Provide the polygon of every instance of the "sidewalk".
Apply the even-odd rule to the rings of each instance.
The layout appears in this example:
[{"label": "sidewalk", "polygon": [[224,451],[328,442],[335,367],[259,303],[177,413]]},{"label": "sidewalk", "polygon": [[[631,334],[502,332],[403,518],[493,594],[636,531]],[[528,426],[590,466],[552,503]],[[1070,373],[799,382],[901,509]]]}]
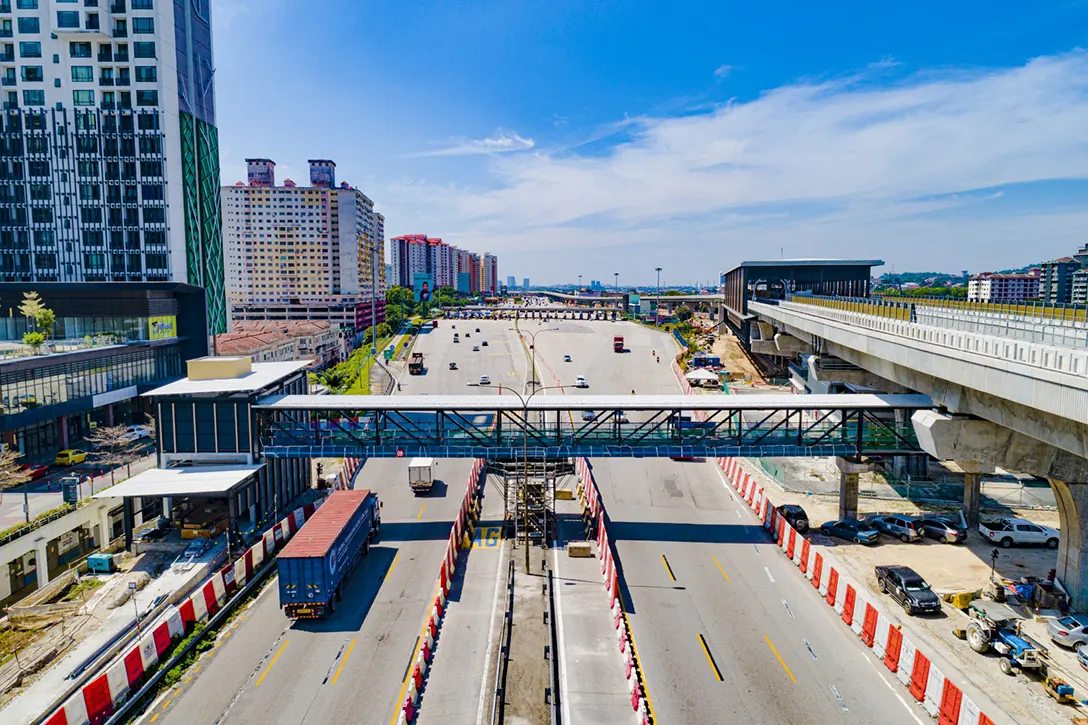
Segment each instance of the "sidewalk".
[{"label": "sidewalk", "polygon": [[558,500],[556,504],[559,538],[553,553],[560,664],[560,684],[564,721],[568,725],[606,725],[634,720],[628,684],[604,585],[600,558],[568,558],[567,547],[568,542],[584,542],[585,538],[579,502]]}]

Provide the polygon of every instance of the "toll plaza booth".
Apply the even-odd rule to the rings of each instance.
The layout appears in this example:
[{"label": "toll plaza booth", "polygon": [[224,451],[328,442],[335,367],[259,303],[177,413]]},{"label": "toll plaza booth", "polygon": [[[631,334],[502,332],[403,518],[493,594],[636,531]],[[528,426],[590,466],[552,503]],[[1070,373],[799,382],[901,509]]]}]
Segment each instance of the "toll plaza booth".
[{"label": "toll plaza booth", "polygon": [[193,465],[145,471],[96,495],[96,498],[123,499],[123,525],[126,549],[132,546],[136,511],[144,509],[149,499],[162,500],[162,514],[179,533],[181,539],[214,538],[225,532],[237,535],[259,524],[256,507],[245,505],[254,498],[265,464],[251,465]]}]

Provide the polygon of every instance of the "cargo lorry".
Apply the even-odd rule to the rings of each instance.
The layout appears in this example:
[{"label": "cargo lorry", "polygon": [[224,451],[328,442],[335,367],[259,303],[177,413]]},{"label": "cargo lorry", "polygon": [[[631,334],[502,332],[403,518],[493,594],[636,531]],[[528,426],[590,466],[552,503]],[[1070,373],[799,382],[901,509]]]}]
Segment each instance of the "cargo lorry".
[{"label": "cargo lorry", "polygon": [[614,352],[620,353],[624,352],[624,336],[615,336],[613,343],[614,348]]},{"label": "cargo lorry", "polygon": [[422,375],[424,372],[424,357],[422,353],[416,352],[411,355],[408,367],[410,375]]},{"label": "cargo lorry", "polygon": [[431,491],[434,484],[434,474],[433,469],[437,464],[433,458],[414,458],[409,462],[408,473],[409,483],[412,491],[417,495]]},{"label": "cargo lorry", "polygon": [[345,583],[360,557],[368,553],[370,544],[380,531],[380,503],[376,494],[368,490],[334,491],[280,552],[277,563],[280,605],[288,617],[300,619],[326,617],[333,613],[342,596]]}]

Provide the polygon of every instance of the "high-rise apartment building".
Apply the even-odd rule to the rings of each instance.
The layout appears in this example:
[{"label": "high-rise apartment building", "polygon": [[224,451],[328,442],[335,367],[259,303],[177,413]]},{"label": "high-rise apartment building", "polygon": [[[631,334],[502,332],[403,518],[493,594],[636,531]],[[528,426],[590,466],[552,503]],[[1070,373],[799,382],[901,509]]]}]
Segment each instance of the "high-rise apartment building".
[{"label": "high-rise apartment building", "polygon": [[227,324],[219,194],[219,167],[209,0],[0,0],[0,99],[0,282],[85,282],[170,281],[190,283],[207,289],[209,332],[224,332]]},{"label": "high-rise apartment building", "polygon": [[523,288],[527,290],[530,288],[530,279],[530,277],[523,278]]},{"label": "high-rise apartment building", "polygon": [[434,287],[452,287],[463,293],[475,293],[484,289],[494,291],[498,290],[498,277],[497,256],[485,255],[491,259],[488,285],[484,281],[485,267],[481,262],[480,256],[447,244],[441,238],[430,238],[423,234],[412,234],[395,237],[390,240],[390,284],[412,289],[416,275],[427,275]]},{"label": "high-rise apartment building", "polygon": [[494,295],[498,293],[499,289],[499,277],[497,256],[488,253],[484,253],[481,265],[481,290],[485,293]]},{"label": "high-rise apartment building", "polygon": [[[1071,257],[1062,257],[1046,262],[1042,266],[1042,277],[1040,291],[1040,297],[1044,302],[1053,304],[1074,303],[1074,275],[1079,272],[1088,269],[1088,244],[1085,244],[1078,252]],[[1084,282],[1084,277],[1077,277],[1077,290],[1078,298]]]},{"label": "high-rise apartment building", "polygon": [[511,275],[508,275],[507,280],[507,286],[509,289],[513,289],[517,286],[515,277]]},{"label": "high-rise apartment building", "polygon": [[375,211],[373,202],[364,193],[344,182],[337,186],[334,162],[327,160],[310,160],[310,186],[300,186],[288,178],[277,187],[275,177],[275,163],[269,159],[247,159],[248,180],[222,189],[228,297],[235,306],[298,303],[332,304],[351,300],[366,301],[371,297],[373,279],[380,295],[385,285],[384,217]]}]

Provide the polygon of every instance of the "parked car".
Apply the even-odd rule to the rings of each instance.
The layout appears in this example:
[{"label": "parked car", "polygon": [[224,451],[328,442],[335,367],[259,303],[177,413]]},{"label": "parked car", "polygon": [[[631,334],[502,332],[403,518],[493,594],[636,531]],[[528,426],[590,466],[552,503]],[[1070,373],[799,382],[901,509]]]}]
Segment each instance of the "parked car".
[{"label": "parked car", "polygon": [[1079,663],[1083,669],[1088,670],[1088,645],[1082,645],[1077,648],[1077,658]]},{"label": "parked car", "polygon": [[472,349],[473,352],[477,352],[480,351],[480,347],[478,345],[474,345]]},{"label": "parked car", "polygon": [[1024,545],[1044,545],[1048,548],[1054,549],[1058,548],[1060,532],[1056,529],[1031,522],[1023,519],[1011,518],[1003,518],[995,521],[979,524],[978,529],[981,534],[990,541],[1000,544],[1004,548],[1010,548],[1013,544]]},{"label": "parked car", "polygon": [[571,362],[572,360],[571,356],[568,354],[564,354],[563,357],[563,362]]},{"label": "parked car", "polygon": [[489,385],[491,381],[490,380],[488,375],[481,375],[479,378],[479,385]]},{"label": "parked car", "polygon": [[456,362],[451,361],[449,364],[449,370],[458,370]]},{"label": "parked car", "polygon": [[940,600],[921,576],[912,569],[904,566],[876,566],[875,571],[880,590],[902,605],[908,615],[919,613],[934,613],[940,611]]},{"label": "parked car", "polygon": [[968,535],[968,530],[956,523],[931,516],[924,516],[916,520],[916,527],[923,536],[935,539],[943,543],[964,543]]},{"label": "parked car", "polygon": [[879,542],[879,531],[856,519],[843,519],[843,520],[824,523],[820,528],[821,533],[825,536],[833,537],[859,544],[871,545]]},{"label": "parked car", "polygon": [[1073,648],[1077,648],[1088,643],[1088,615],[1072,615],[1064,617],[1051,619],[1047,624],[1047,632],[1051,639],[1056,643]]},{"label": "parked car", "polygon": [[476,327],[478,328],[475,328],[475,332],[480,333],[480,328]]},{"label": "parked car", "polygon": [[584,376],[578,375],[575,382],[575,387],[582,388],[588,388],[588,382]]},{"label": "parked car", "polygon": [[862,521],[883,534],[895,537],[906,543],[920,540],[920,534],[912,517],[901,515],[877,515],[868,517]]},{"label": "parked car", "polygon": [[584,410],[581,416],[582,420],[588,422],[595,420],[597,414],[592,410]]},{"label": "parked car", "polygon": [[87,452],[77,449],[67,449],[57,452],[54,463],[59,466],[68,465],[72,465],[84,462],[87,456]]},{"label": "parked car", "polygon": [[26,476],[28,481],[38,480],[48,474],[49,470],[48,466],[39,464],[35,464],[25,463],[18,466],[21,473]]},{"label": "parked car", "polygon": [[132,442],[146,438],[150,439],[152,436],[152,431],[150,427],[146,425],[131,425],[127,427],[124,436],[125,440]]},{"label": "parked car", "polygon": [[807,514],[801,505],[789,504],[784,504],[777,507],[779,514],[799,533],[805,532],[809,527],[809,522]]},{"label": "parked car", "polygon": [[146,542],[150,542],[162,540],[166,536],[168,532],[165,530],[157,528],[152,528],[144,531],[138,536],[138,540]]},{"label": "parked car", "polygon": [[482,346],[487,347],[488,345],[488,344],[487,340],[483,340],[481,343]]},{"label": "parked car", "polygon": [[210,547],[210,543],[204,539],[194,539],[185,548],[183,556],[190,558],[195,558],[200,556]]}]

